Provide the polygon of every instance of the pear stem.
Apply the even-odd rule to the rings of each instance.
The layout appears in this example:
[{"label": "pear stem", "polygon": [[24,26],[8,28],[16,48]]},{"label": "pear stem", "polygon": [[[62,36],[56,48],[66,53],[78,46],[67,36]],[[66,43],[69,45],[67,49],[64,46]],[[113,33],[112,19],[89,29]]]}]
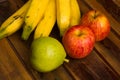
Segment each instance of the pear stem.
[{"label": "pear stem", "polygon": [[64,59],[64,61],[68,63],[69,61],[69,59]]}]

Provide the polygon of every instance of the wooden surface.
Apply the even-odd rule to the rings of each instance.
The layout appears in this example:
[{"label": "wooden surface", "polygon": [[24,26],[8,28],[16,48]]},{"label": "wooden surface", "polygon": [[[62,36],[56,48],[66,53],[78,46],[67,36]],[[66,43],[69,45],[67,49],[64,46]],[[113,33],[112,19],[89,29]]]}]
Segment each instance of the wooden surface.
[{"label": "wooden surface", "polygon": [[[34,34],[31,34],[30,39],[27,41],[23,41],[21,38],[22,29],[21,29],[12,35],[6,38],[0,40],[0,80],[120,80],[120,5],[115,3],[119,3],[120,1],[120,0],[82,0],[78,0],[81,11],[82,14],[91,9],[99,10],[103,12],[109,19],[111,24],[111,31],[108,37],[104,40],[96,43],[94,49],[91,53],[90,55],[83,59],[78,60],[74,60],[68,57],[70,60],[70,62],[69,63],[65,63],[55,70],[51,72],[45,73],[40,73],[33,69],[30,64],[29,61],[29,56],[31,52],[30,50],[30,46],[32,41],[32,35]],[[7,18],[24,4],[27,0],[1,0],[0,3],[0,24]],[[50,36],[54,37],[60,40],[60,38],[58,32],[57,26],[55,25],[53,30]]]}]

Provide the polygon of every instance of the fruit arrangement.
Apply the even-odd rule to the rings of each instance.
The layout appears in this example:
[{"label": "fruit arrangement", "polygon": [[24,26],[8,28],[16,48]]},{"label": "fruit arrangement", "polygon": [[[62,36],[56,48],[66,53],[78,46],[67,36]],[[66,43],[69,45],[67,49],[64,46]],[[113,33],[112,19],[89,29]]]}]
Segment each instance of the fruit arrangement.
[{"label": "fruit arrangement", "polygon": [[[100,41],[106,38],[108,35],[110,31],[110,23],[106,16],[101,12],[96,10],[91,10],[87,12],[81,17],[80,7],[79,6],[77,0],[30,0],[27,2],[18,10],[6,20],[3,23],[0,28],[0,39],[11,35],[17,31],[21,28],[23,28],[23,33],[22,31],[21,38],[24,40],[28,40],[32,32],[34,32],[34,38],[32,42],[31,49],[32,52],[30,58],[31,65],[38,71],[41,72],[48,72],[53,70],[62,65],[64,61],[69,63],[69,60],[65,58],[68,54],[71,58],[78,59],[84,58],[90,54],[94,47],[94,45],[96,41]],[[60,33],[58,33],[61,38],[62,38],[62,42],[60,42],[56,39],[52,37],[49,36],[55,24],[56,22]]]}]

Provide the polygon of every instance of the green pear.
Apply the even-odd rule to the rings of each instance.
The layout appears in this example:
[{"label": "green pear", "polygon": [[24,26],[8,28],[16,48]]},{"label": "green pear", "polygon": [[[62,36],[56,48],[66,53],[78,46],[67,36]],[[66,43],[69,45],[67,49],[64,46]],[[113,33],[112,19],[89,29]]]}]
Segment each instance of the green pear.
[{"label": "green pear", "polygon": [[40,37],[40,38],[33,40],[31,47],[32,53],[30,57],[31,65],[32,63],[33,68],[40,72],[48,72],[53,70],[57,68],[61,65],[62,65],[65,60],[66,54],[65,50],[63,46],[57,39],[50,37]]}]

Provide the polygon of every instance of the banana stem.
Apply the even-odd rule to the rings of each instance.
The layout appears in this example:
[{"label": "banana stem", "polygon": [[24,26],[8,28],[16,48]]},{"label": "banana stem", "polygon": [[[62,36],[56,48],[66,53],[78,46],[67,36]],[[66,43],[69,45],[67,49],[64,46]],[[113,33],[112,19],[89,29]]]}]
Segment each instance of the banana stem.
[{"label": "banana stem", "polygon": [[7,36],[7,34],[2,34],[1,36],[0,34],[0,39],[1,39]]},{"label": "banana stem", "polygon": [[1,29],[0,27],[0,39],[1,39],[7,36],[7,32],[6,34],[5,31],[6,28]]}]

